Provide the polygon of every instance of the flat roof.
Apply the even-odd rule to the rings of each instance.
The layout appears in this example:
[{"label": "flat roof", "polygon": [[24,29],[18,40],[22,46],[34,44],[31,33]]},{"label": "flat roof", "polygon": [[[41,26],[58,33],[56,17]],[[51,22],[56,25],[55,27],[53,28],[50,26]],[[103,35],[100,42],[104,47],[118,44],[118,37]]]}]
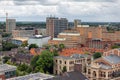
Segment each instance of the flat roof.
[{"label": "flat roof", "polygon": [[38,72],[40,73],[28,74],[30,75],[21,76],[13,78],[7,79],[10,80],[44,80],[49,79],[54,77],[54,76],[42,73]]},{"label": "flat roof", "polygon": [[14,37],[16,38],[12,38],[12,40],[15,40],[26,41],[28,40],[28,37]]},{"label": "flat roof", "polygon": [[17,67],[15,66],[10,65],[6,64],[0,64],[0,72],[8,72],[9,71],[16,70]]},{"label": "flat roof", "polygon": [[51,37],[49,36],[31,36],[33,37],[29,37],[29,39],[40,39],[48,37]]},{"label": "flat roof", "polygon": [[61,32],[63,33],[59,33],[59,35],[67,35],[76,36],[80,36],[80,33],[76,33],[68,32]]}]

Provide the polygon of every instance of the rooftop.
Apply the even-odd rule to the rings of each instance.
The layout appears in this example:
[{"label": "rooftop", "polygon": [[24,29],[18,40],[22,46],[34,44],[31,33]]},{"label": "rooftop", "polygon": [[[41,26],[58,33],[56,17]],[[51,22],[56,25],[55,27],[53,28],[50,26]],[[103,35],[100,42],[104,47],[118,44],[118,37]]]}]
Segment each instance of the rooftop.
[{"label": "rooftop", "polygon": [[29,39],[26,37],[16,37],[11,39],[15,40],[26,41]]},{"label": "rooftop", "polygon": [[67,59],[76,59],[88,57],[90,56],[86,54],[74,54],[70,56],[57,56],[54,58],[58,58]]},{"label": "rooftop", "polygon": [[36,35],[28,38],[31,39],[40,39],[48,37],[51,37],[49,36],[44,36],[40,35]]},{"label": "rooftop", "polygon": [[60,56],[71,56],[73,54],[82,54],[89,53],[100,52],[104,52],[104,49],[100,49],[90,48],[84,47],[82,48],[66,48],[64,49],[60,52],[59,53]]},{"label": "rooftop", "polygon": [[115,55],[111,54],[111,55],[103,57],[104,59],[113,64],[117,64],[120,63],[120,56]]},{"label": "rooftop", "polygon": [[8,80],[46,80],[50,78],[55,77],[47,74],[39,73],[33,73],[35,74],[31,74],[23,76],[12,78]]},{"label": "rooftop", "polygon": [[14,66],[6,64],[0,64],[0,72],[6,72],[14,70],[16,70],[16,66]]},{"label": "rooftop", "polygon": [[65,73],[61,76],[57,76],[50,79],[46,79],[49,80],[88,80],[83,74],[77,71],[74,71]]}]

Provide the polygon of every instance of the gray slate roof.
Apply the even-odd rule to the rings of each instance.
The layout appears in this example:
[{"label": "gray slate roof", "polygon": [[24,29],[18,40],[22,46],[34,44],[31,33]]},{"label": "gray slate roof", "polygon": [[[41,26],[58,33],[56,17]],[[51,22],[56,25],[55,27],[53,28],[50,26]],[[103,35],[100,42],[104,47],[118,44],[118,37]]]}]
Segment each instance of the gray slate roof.
[{"label": "gray slate roof", "polygon": [[103,57],[104,59],[113,64],[117,64],[120,63],[120,56],[115,55],[111,54],[111,55]]}]

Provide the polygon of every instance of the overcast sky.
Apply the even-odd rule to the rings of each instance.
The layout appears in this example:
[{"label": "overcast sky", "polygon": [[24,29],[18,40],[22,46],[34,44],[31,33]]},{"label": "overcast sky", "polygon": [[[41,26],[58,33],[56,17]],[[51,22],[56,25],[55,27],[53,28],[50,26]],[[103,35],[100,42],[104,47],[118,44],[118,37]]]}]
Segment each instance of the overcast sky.
[{"label": "overcast sky", "polygon": [[0,0],[0,21],[3,20],[5,20],[5,13],[8,12],[10,18],[16,18],[17,21],[45,21],[47,16],[51,16],[50,15],[58,17],[66,17],[69,21],[73,21],[75,19],[81,19],[81,20],[86,22],[87,21],[94,22],[92,21],[103,22],[120,22],[120,0]]}]

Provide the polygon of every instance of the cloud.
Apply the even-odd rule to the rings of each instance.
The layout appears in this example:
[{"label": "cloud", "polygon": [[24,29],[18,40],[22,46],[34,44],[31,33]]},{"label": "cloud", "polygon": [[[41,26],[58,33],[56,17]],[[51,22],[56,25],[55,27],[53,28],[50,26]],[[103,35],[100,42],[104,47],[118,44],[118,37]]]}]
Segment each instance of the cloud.
[{"label": "cloud", "polygon": [[16,20],[29,20],[33,21],[40,20],[45,21],[45,19],[49,14],[55,15],[59,17],[65,17],[72,21],[76,18],[85,21],[102,21],[100,22],[107,21],[120,21],[119,19],[120,17],[120,9],[119,4],[120,6],[120,0],[88,0],[9,0],[0,1],[0,17],[1,17],[5,16],[5,12],[8,12],[10,17],[20,17]]}]

